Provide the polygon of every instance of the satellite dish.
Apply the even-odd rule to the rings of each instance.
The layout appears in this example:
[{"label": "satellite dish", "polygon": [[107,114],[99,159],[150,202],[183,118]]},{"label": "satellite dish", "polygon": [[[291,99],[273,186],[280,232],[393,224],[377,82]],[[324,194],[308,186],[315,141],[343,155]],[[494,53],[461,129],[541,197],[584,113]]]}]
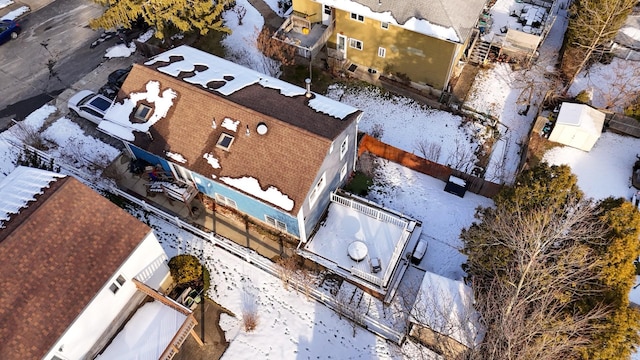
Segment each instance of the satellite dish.
[{"label": "satellite dish", "polygon": [[259,135],[264,135],[267,133],[268,129],[268,128],[265,123],[262,122],[258,124],[256,130]]}]

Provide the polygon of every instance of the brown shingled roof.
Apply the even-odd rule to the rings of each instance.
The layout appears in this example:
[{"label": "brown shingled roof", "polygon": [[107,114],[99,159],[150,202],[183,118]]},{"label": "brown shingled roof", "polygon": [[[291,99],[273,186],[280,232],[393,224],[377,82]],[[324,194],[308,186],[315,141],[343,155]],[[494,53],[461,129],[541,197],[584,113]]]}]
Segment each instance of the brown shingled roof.
[{"label": "brown shingled roof", "polygon": [[[226,97],[145,66],[135,65],[122,87],[121,99],[133,92],[144,92],[146,84],[152,80],[159,81],[161,92],[168,88],[173,89],[177,94],[172,107],[165,118],[158,121],[151,129],[152,141],[146,134],[136,133],[135,145],[155,154],[164,156],[166,150],[182,155],[187,161],[184,166],[204,176],[215,178],[225,177],[238,178],[246,176],[257,179],[264,191],[272,185],[294,201],[294,206],[290,213],[296,214],[310,189],[334,139],[354,121],[360,112],[352,113],[344,121],[316,111],[307,105],[308,99],[303,96],[282,96],[277,89],[265,88],[258,84],[250,85]],[[215,146],[222,132],[233,135],[235,139],[228,152]],[[224,118],[240,121],[237,133],[230,131],[220,126]],[[208,153],[219,159],[220,169],[214,169],[203,156]],[[260,136],[255,129],[260,122],[267,124],[268,133]],[[250,136],[245,135],[248,126]],[[212,128],[214,118],[217,126]]]},{"label": "brown shingled roof", "polygon": [[43,357],[149,232],[150,228],[71,176],[56,181],[39,197],[10,221],[0,237],[0,283],[2,287],[0,295],[0,359],[38,359]]}]

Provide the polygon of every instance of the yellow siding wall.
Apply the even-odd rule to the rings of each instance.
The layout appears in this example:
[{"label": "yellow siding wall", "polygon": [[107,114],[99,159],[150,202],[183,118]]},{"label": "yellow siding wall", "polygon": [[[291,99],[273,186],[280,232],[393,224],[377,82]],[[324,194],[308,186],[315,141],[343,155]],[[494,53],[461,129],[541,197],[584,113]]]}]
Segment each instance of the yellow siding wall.
[{"label": "yellow siding wall", "polygon": [[[382,72],[388,70],[392,73],[405,73],[413,82],[424,83],[438,89],[443,89],[447,83],[451,64],[459,59],[463,49],[461,45],[437,39],[400,28],[390,24],[388,30],[381,28],[381,21],[365,18],[363,23],[350,18],[350,13],[335,9],[336,27],[329,41],[335,45],[337,33],[362,41],[363,46],[362,50],[351,48],[347,40],[347,58],[355,63],[370,67]],[[386,54],[384,58],[378,56],[379,47],[386,48]]]},{"label": "yellow siding wall", "polygon": [[295,0],[292,5],[294,10],[292,11],[307,15],[307,19],[313,23],[322,21],[322,17],[323,5],[319,3],[309,0]]}]

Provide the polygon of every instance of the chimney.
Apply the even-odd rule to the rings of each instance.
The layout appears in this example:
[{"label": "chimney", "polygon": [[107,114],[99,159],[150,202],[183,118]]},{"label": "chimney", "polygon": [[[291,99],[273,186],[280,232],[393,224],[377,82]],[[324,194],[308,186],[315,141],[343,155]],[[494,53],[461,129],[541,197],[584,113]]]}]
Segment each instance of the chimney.
[{"label": "chimney", "polygon": [[312,96],[310,88],[311,84],[311,80],[310,78],[306,78],[305,80],[306,90],[305,96],[308,98],[310,98]]}]

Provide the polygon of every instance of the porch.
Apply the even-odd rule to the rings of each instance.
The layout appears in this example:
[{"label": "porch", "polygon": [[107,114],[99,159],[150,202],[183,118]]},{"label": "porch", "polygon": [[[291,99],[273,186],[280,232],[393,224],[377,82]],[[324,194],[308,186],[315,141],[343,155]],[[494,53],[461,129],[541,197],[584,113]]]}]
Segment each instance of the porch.
[{"label": "porch", "polygon": [[173,197],[165,192],[158,192],[148,191],[151,182],[148,176],[144,174],[137,175],[129,170],[131,158],[122,153],[104,172],[116,181],[117,192],[128,198],[135,199],[138,204],[148,204],[173,217],[178,221],[189,224],[205,232],[212,232],[230,240],[239,245],[253,250],[259,254],[270,259],[274,259],[285,254],[291,254],[294,250],[289,250],[282,241],[278,241],[261,233],[241,220],[226,213],[223,207],[217,204],[211,199],[199,193],[194,196],[188,204]]},{"label": "porch", "polygon": [[321,23],[312,23],[305,18],[303,14],[298,14],[294,13],[288,17],[274,34],[273,37],[275,39],[296,47],[296,55],[309,59],[316,56],[320,51],[333,31],[334,25],[334,20],[328,25]]}]

